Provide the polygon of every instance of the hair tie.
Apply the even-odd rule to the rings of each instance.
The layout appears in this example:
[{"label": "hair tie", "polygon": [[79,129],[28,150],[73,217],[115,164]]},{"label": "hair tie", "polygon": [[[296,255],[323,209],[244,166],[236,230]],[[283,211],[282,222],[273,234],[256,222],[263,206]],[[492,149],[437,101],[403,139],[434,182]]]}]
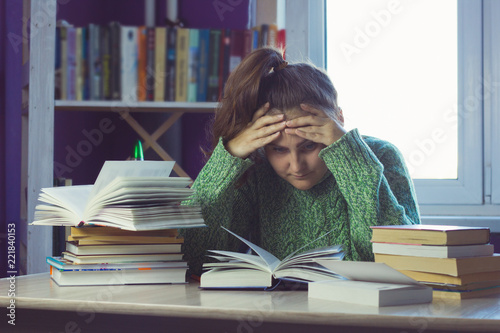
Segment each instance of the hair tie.
[{"label": "hair tie", "polygon": [[276,72],[285,68],[288,64],[288,62],[287,61],[283,61],[279,66],[276,66],[272,69]]}]

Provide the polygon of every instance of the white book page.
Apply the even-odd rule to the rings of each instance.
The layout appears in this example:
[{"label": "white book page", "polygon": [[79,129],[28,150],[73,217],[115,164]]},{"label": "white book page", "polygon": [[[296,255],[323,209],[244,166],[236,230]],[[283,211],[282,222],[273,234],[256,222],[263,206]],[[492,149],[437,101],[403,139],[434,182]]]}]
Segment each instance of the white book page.
[{"label": "white book page", "polygon": [[[88,199],[92,189],[92,185],[77,185],[75,186],[67,186],[47,188],[43,188],[42,191],[43,192],[50,197],[50,201],[47,201],[47,203],[64,207],[73,212],[82,219],[83,216],[85,205]],[[46,198],[48,196],[43,196]]]},{"label": "white book page", "polygon": [[117,177],[168,177],[173,169],[175,162],[173,161],[106,161],[103,166],[94,184],[93,190],[90,195],[91,198],[101,191],[102,189]]},{"label": "white book page", "polygon": [[247,245],[264,260],[269,267],[272,273],[275,269],[280,263],[280,260],[273,255],[267,251],[254,244],[247,240],[239,236],[227,229],[223,227],[221,227],[225,230],[236,237]]},{"label": "white book page", "polygon": [[376,282],[385,283],[416,285],[420,285],[417,281],[405,275],[383,263],[367,262],[337,261],[317,259],[317,262],[336,273],[348,279],[356,281]]},{"label": "white book page", "polygon": [[[221,255],[230,258],[230,260],[234,260],[234,259],[245,262],[249,263],[262,269],[263,270],[267,271],[270,273],[272,272],[269,268],[267,264],[268,263],[264,261],[262,257],[250,254],[236,252],[219,250],[209,250],[209,252]],[[232,265],[226,261],[225,262],[228,266]]]}]

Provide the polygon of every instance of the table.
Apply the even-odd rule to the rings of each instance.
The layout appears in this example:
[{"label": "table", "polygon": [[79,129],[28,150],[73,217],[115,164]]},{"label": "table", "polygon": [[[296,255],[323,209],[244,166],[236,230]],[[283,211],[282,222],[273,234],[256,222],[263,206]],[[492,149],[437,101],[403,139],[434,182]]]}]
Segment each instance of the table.
[{"label": "table", "polygon": [[306,290],[284,291],[213,290],[200,290],[196,282],[178,285],[139,285],[117,286],[60,287],[51,280],[48,273],[16,277],[12,286],[8,278],[0,279],[0,306],[4,309],[9,306],[11,299],[7,292],[13,286],[15,290],[15,328],[7,323],[9,317],[1,316],[0,332],[206,332],[389,332],[500,332],[500,296],[456,301],[434,299],[434,303],[392,307],[373,307],[308,298]]}]

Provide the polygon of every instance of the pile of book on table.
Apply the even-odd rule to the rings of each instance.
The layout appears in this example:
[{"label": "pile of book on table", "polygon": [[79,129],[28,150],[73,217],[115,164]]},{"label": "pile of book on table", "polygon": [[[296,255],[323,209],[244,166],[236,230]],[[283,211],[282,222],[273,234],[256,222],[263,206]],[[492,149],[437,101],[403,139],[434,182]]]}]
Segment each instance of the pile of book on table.
[{"label": "pile of book on table", "polygon": [[66,250],[61,257],[48,257],[47,262],[50,266],[51,278],[60,286],[91,285],[151,284],[156,283],[186,283],[187,262],[182,261],[181,247],[184,239],[179,237],[176,229],[171,229],[148,231],[129,231],[116,228],[95,226],[86,226],[82,227],[71,227],[71,233],[66,244]]},{"label": "pile of book on table", "polygon": [[500,293],[500,254],[495,254],[493,245],[489,244],[490,236],[489,228],[481,227],[444,226],[430,225],[400,225],[398,226],[372,226],[372,243],[375,262],[384,263],[398,270],[402,273],[424,284],[433,288],[433,296],[438,298],[461,299],[479,297]]},{"label": "pile of book on table", "polygon": [[193,190],[187,186],[192,182],[189,178],[169,176],[175,162],[165,161],[106,161],[93,185],[86,185],[43,188],[39,197],[40,204],[36,206],[34,225],[72,226],[71,233],[66,244],[66,250],[61,257],[48,257],[47,262],[51,265],[52,277],[59,285],[93,285],[145,283],[176,283],[185,282],[186,263],[182,261],[181,247],[183,239],[178,237],[177,229],[205,226],[200,207],[196,205],[184,206],[180,203],[193,195]]}]

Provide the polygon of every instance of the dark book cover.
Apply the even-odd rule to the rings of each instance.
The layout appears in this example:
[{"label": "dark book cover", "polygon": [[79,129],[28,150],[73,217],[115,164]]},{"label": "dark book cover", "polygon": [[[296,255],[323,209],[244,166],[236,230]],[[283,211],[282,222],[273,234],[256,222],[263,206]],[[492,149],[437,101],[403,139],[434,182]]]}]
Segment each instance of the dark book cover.
[{"label": "dark book cover", "polygon": [[61,27],[56,27],[55,42],[55,57],[54,70],[55,78],[54,76],[55,81],[54,86],[54,98],[57,100],[61,99]]},{"label": "dark book cover", "polygon": [[212,102],[218,102],[219,98],[219,69],[220,55],[221,33],[221,29],[210,29],[210,38],[209,47],[210,51],[209,56],[209,73],[208,80],[207,97],[207,101]]},{"label": "dark book cover", "polygon": [[101,85],[102,93],[102,99],[107,100],[111,100],[111,61],[110,38],[110,31],[109,26],[100,26],[100,46],[102,66],[102,87]]},{"label": "dark book cover", "polygon": [[209,47],[210,39],[210,29],[201,29],[199,35],[199,58],[197,90],[197,102],[203,102],[207,101],[208,77],[208,68],[210,51]]},{"label": "dark book cover", "polygon": [[175,101],[176,72],[176,60],[177,28],[167,28],[167,53],[166,70],[165,93],[165,101]]},{"label": "dark book cover", "polygon": [[82,78],[83,82],[82,93],[82,100],[90,100],[89,73],[89,31],[88,27],[82,27],[82,47],[81,45],[82,50],[81,57],[82,55],[81,64]]},{"label": "dark book cover", "polygon": [[229,75],[230,67],[230,62],[231,40],[231,29],[225,29],[221,31],[221,43],[219,69],[219,98],[222,98],[225,84]]},{"label": "dark book cover", "polygon": [[110,23],[110,40],[111,62],[110,66],[111,70],[111,100],[120,100],[121,98],[121,47],[120,43],[121,39],[121,28],[119,23],[115,21]]},{"label": "dark book cover", "polygon": [[147,58],[146,71],[146,101],[154,101],[155,76],[155,27],[147,27],[147,47],[146,54]]}]

